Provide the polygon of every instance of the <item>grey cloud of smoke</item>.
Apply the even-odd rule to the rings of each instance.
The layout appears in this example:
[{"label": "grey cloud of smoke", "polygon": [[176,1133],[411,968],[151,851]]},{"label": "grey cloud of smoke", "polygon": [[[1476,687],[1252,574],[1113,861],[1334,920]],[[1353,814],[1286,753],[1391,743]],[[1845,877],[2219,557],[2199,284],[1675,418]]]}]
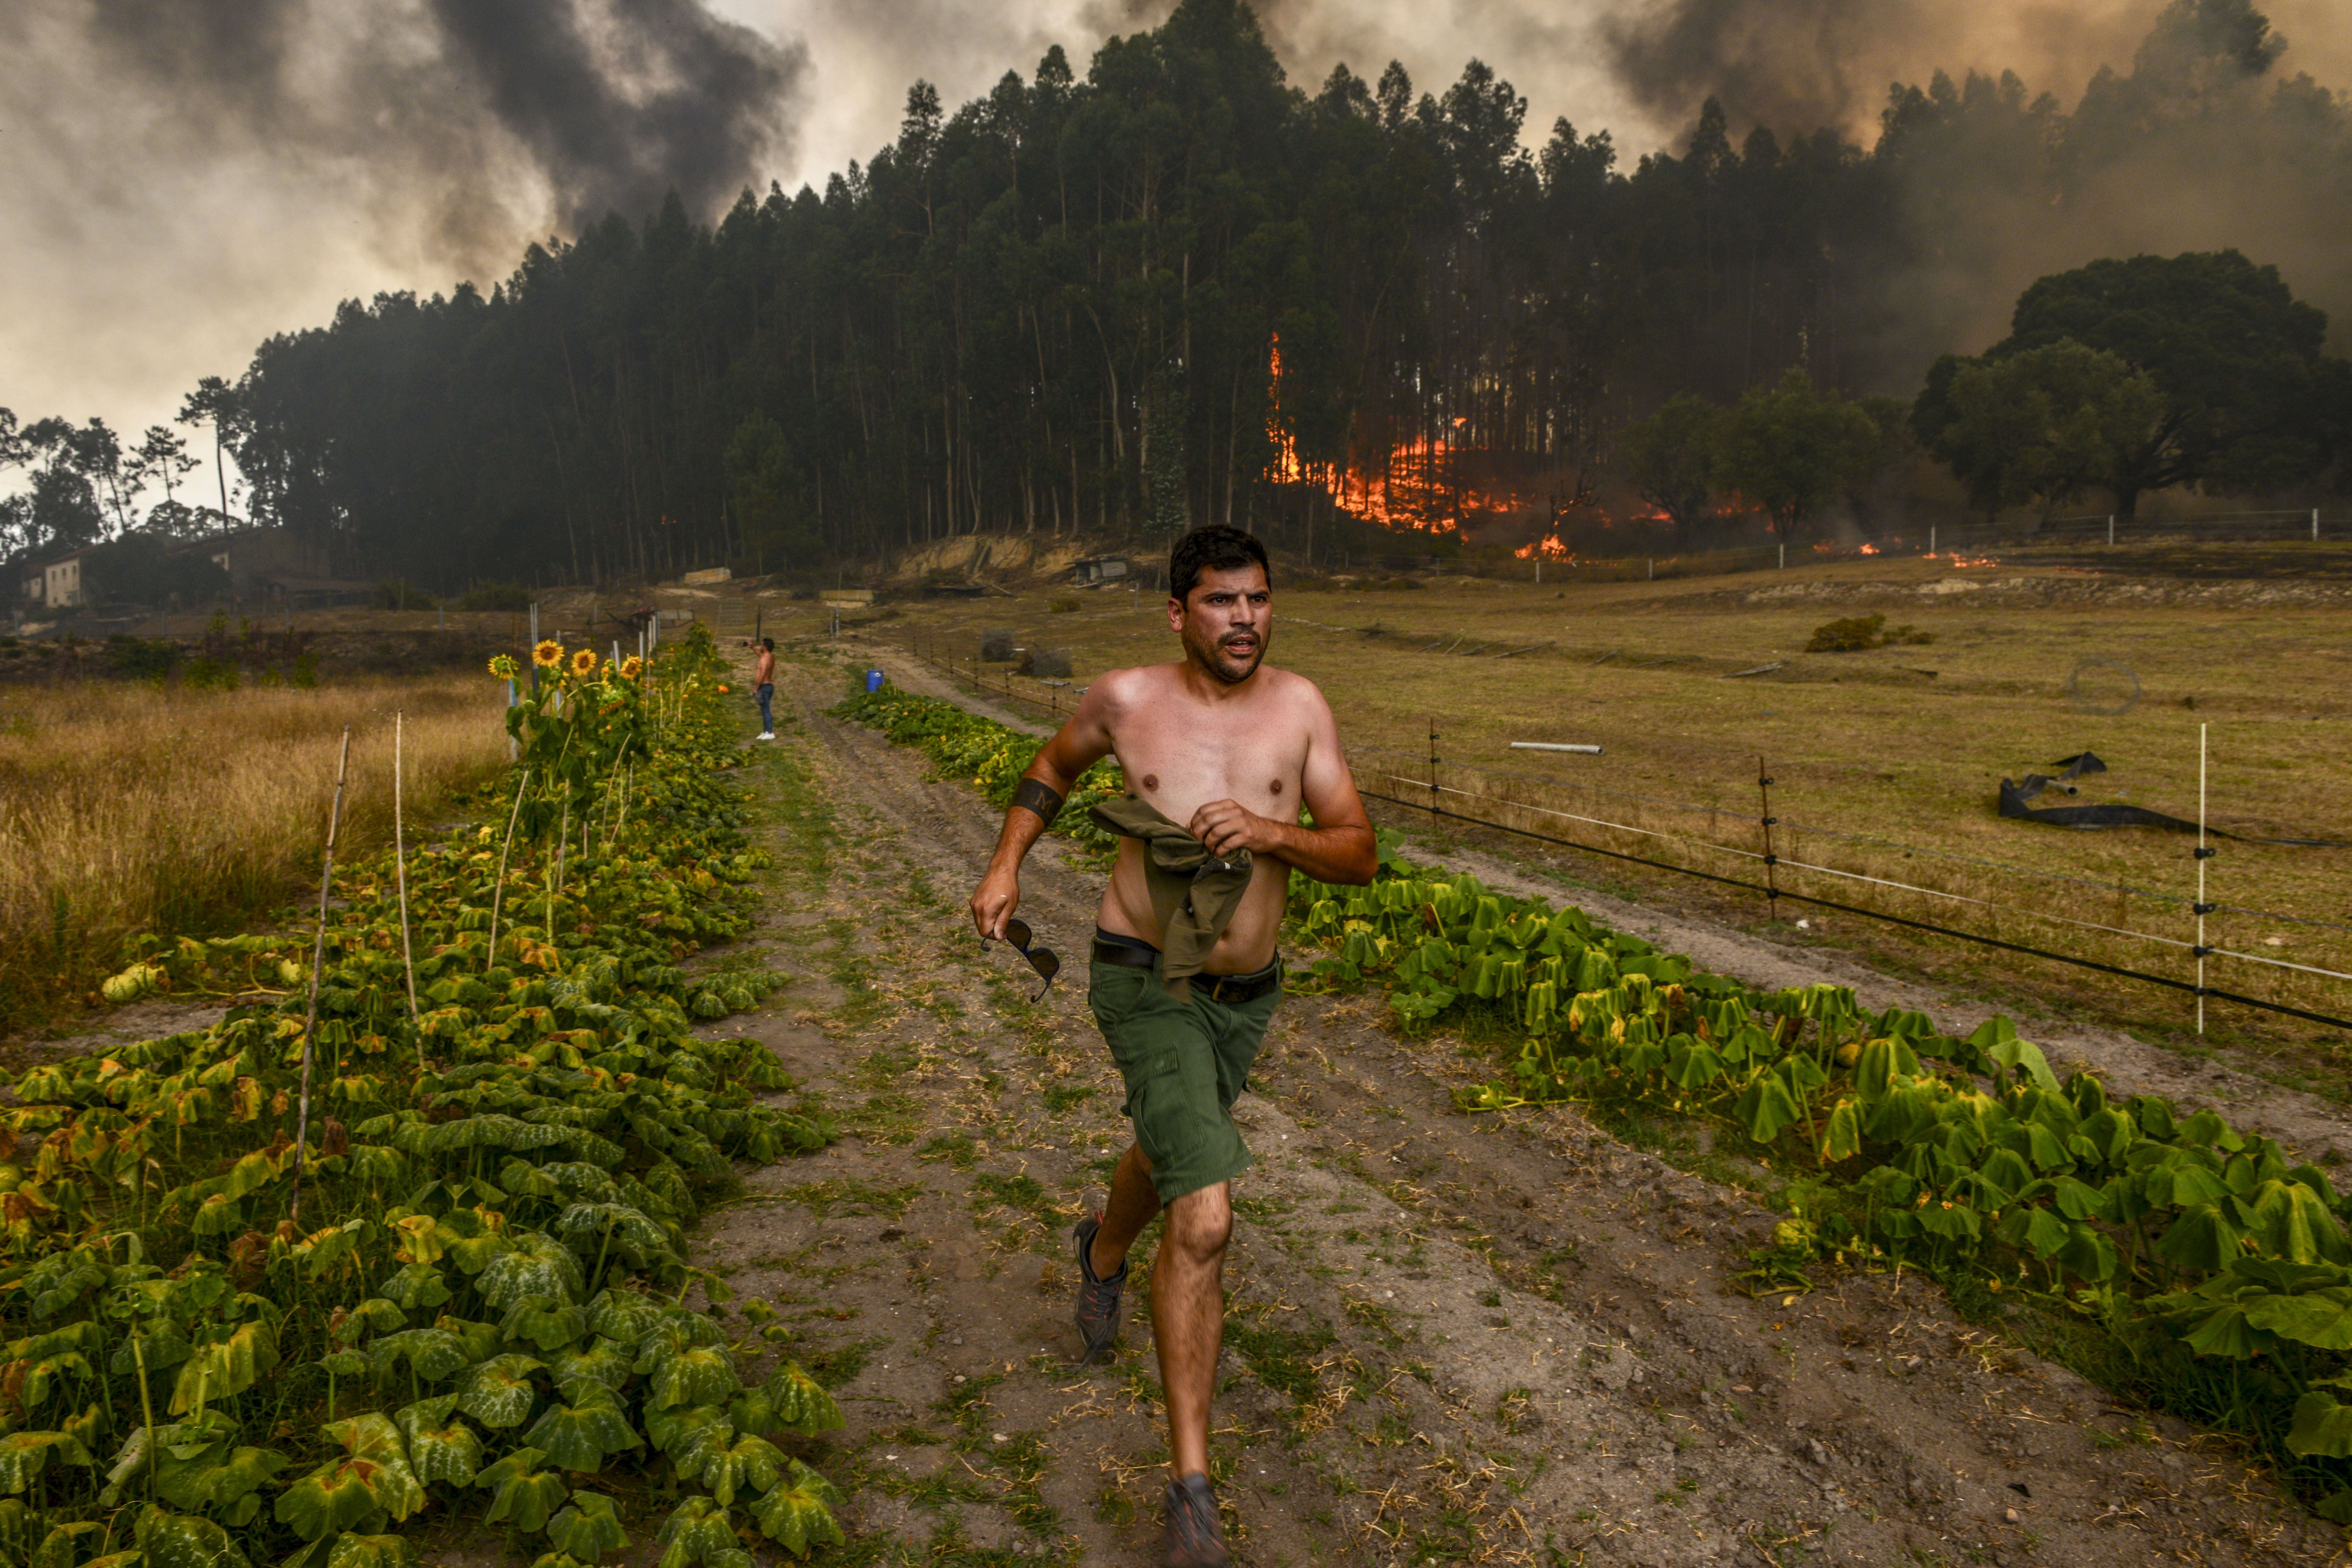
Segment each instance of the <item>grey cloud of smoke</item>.
[{"label": "grey cloud of smoke", "polygon": [[262,338],[323,320],[338,300],[393,288],[446,289],[457,278],[502,278],[528,237],[572,232],[612,209],[640,217],[676,187],[691,210],[707,216],[793,152],[792,127],[807,67],[805,52],[692,0],[388,0],[354,6],[330,0],[86,0],[0,10],[0,294],[21,305],[0,314],[0,402],[26,416],[100,414],[130,429],[168,418],[199,374],[236,374]]},{"label": "grey cloud of smoke", "polygon": [[[0,13],[0,402],[26,414],[102,415],[129,429],[167,416],[199,374],[236,374],[263,337],[325,320],[340,299],[503,277],[527,239],[572,232],[610,207],[641,216],[674,184],[697,216],[712,216],[744,185],[814,184],[893,138],[909,83],[926,78],[955,106],[1061,43],[1080,72],[1105,34],[1157,26],[1174,0],[47,0]],[[1760,121],[1786,134],[1828,122],[1869,144],[1890,81],[2009,68],[2071,106],[2100,63],[2126,70],[2161,0],[1262,0],[1262,24],[1295,82],[1311,90],[1339,61],[1369,78],[1399,58],[1422,91],[1440,92],[1477,56],[1529,99],[1526,134],[1539,143],[1557,117],[1611,133],[1627,156],[1674,144],[1709,92],[1723,98],[1738,135]],[[2311,286],[2305,239],[2340,204],[2297,212],[2294,195],[2231,172],[2217,153],[2193,199],[2099,190],[2063,232],[1994,191],[1922,295],[1935,330],[1981,335],[2033,273],[2105,251],[2235,243],[2260,256],[2278,235],[2292,281],[2346,319],[2352,291]],[[2340,0],[2277,0],[2266,8],[2292,44],[2274,72],[2352,81],[2352,30]]]},{"label": "grey cloud of smoke", "polygon": [[[1612,68],[1647,118],[1671,127],[1686,127],[1706,97],[1717,97],[1733,125],[1764,124],[1782,135],[1832,125],[1867,145],[1874,138],[1889,83],[1923,81],[1934,70],[1993,76],[2012,69],[2036,91],[2050,91],[2070,107],[2102,66],[2126,71],[2168,0],[1998,0],[1959,6],[1944,0],[1628,0],[1598,27]],[[2339,0],[2272,0],[2258,5],[2289,46],[2277,68],[2337,83],[2352,78],[2352,24]]]}]

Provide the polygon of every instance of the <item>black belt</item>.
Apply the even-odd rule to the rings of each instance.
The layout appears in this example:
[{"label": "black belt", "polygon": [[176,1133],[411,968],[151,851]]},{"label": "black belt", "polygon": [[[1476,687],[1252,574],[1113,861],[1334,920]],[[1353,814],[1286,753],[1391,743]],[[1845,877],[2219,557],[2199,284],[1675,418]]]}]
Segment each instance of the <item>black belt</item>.
[{"label": "black belt", "polygon": [[[1256,972],[1242,975],[1197,974],[1191,979],[1193,994],[1229,1005],[1245,1005],[1280,988],[1281,966],[1278,959]],[[1150,969],[1158,965],[1160,952],[1133,939],[1117,940],[1097,933],[1090,945],[1093,962],[1134,968]]]}]

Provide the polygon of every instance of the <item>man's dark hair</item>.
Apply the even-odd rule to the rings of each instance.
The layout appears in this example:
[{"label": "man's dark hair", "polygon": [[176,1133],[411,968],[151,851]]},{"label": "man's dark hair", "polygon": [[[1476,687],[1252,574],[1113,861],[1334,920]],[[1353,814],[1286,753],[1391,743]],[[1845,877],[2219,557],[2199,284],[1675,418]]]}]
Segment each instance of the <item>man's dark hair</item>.
[{"label": "man's dark hair", "polygon": [[1170,594],[1181,603],[1188,599],[1204,570],[1239,570],[1253,564],[1265,572],[1270,587],[1271,574],[1264,544],[1254,535],[1225,524],[1213,524],[1192,530],[1178,540],[1171,552],[1170,567]]},{"label": "man's dark hair", "polygon": [[770,637],[761,637],[761,647],[772,653],[774,647],[773,639]]}]

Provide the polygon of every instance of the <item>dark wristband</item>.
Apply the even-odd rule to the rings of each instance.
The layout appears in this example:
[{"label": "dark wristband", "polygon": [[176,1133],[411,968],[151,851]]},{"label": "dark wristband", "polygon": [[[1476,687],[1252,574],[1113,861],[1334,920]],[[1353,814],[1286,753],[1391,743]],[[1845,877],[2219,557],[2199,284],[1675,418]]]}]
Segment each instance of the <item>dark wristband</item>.
[{"label": "dark wristband", "polygon": [[1024,777],[1017,787],[1013,802],[1013,807],[1028,809],[1048,827],[1056,820],[1065,798],[1038,780]]}]

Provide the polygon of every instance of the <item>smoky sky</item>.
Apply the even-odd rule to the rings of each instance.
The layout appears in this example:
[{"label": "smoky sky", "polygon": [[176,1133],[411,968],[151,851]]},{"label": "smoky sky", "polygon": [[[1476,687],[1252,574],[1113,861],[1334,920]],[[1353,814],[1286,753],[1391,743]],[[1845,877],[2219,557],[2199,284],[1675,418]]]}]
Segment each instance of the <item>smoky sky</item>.
[{"label": "smoky sky", "polygon": [[[1785,137],[1830,125],[1869,145],[1893,82],[1923,82],[1933,71],[2017,74],[2035,92],[2048,91],[2070,108],[2100,67],[2127,71],[2168,0],[2000,0],[1961,5],[1948,0],[1632,0],[1600,21],[1598,32],[1614,76],[1649,119],[1685,127],[1710,95],[1721,102],[1736,134],[1759,123]],[[2352,78],[2352,28],[2340,0],[2274,0],[2260,6],[2290,47],[2281,67],[2339,84]]]},{"label": "smoky sky", "polygon": [[[26,416],[101,415],[129,430],[167,417],[201,374],[238,375],[262,339],[326,321],[340,300],[503,278],[529,240],[571,236],[611,209],[640,218],[674,188],[696,217],[714,217],[741,189],[815,183],[893,138],[909,82],[928,78],[954,106],[1061,44],[1080,74],[1105,35],[1157,26],[1175,0],[21,0],[0,3],[0,403]],[[2127,70],[2159,0],[1261,0],[1261,22],[1294,82],[1311,91],[1339,62],[1370,78],[1398,58],[1422,90],[1440,93],[1476,56],[1528,97],[1527,138],[1540,143],[1557,117],[1611,133],[1626,158],[1676,144],[1710,93],[1726,103],[1736,139],[1759,122],[1787,135],[1831,124],[1868,146],[1889,82],[2008,68],[2071,106],[2101,63]],[[1992,191],[1944,265],[1921,281],[1922,318],[1957,347],[1979,348],[2033,272],[2124,249],[2240,245],[2347,321],[2352,289],[2311,281],[2343,247],[2326,233],[2344,209],[2216,149],[2190,180],[2158,167],[2087,197],[2064,228]],[[2273,69],[2352,84],[2352,26],[2341,0],[2278,0],[2265,7],[2291,45]]]},{"label": "smoky sky", "polygon": [[361,159],[371,198],[458,245],[542,215],[572,230],[613,209],[639,216],[674,187],[694,210],[711,209],[790,150],[789,118],[805,65],[804,53],[711,13],[699,0],[423,0],[415,5],[339,5],[331,0],[93,0],[87,20],[88,65],[131,76],[163,129],[220,152],[247,146],[294,159]]}]

